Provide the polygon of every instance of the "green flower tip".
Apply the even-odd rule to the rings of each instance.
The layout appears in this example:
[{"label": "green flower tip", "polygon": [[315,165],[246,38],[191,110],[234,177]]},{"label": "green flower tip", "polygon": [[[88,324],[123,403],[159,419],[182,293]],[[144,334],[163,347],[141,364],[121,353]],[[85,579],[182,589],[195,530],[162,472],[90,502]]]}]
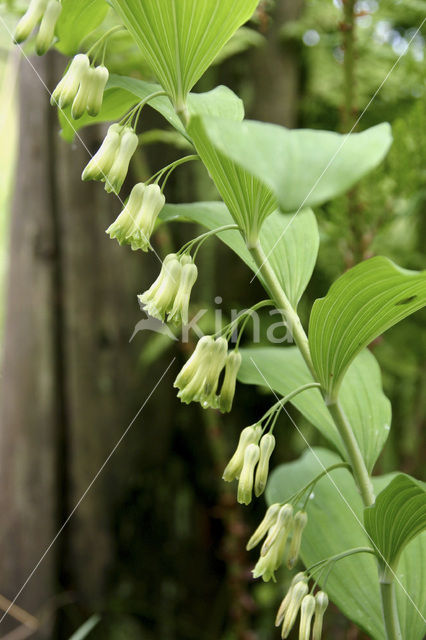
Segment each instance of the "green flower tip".
[{"label": "green flower tip", "polygon": [[[127,203],[125,207],[116,220],[106,231],[109,236],[118,240],[119,244],[129,244],[133,250],[141,249],[146,252],[151,248],[150,239],[158,216],[165,204],[165,198],[158,185],[147,185],[140,183],[133,188]],[[105,153],[111,155],[109,150],[105,148]],[[93,173],[97,170],[96,165],[93,168]],[[179,280],[181,280],[181,275],[179,272]]]},{"label": "green flower tip", "polygon": [[266,538],[262,546],[259,559],[252,573],[254,578],[262,577],[265,582],[274,579],[275,572],[282,563],[289,535],[292,529],[293,523],[293,508],[291,504],[276,505],[271,518],[266,517],[261,531],[261,535],[256,537],[256,543],[266,535]]},{"label": "green flower tip", "polygon": [[37,34],[35,46],[36,52],[40,56],[45,54],[50,48],[54,40],[56,25],[62,10],[62,6],[58,0],[49,0],[46,8],[43,14],[38,34]]}]

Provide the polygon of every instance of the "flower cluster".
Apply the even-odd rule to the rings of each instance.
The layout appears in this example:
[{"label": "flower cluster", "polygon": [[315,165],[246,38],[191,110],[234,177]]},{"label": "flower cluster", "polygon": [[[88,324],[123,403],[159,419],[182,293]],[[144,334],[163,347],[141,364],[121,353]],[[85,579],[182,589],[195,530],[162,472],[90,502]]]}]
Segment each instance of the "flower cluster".
[{"label": "flower cluster", "polygon": [[[113,124],[109,128],[106,136],[99,150],[93,157],[85,168],[82,174],[83,181],[95,180],[105,182],[105,190],[109,193],[113,192],[119,194],[128,172],[130,162],[138,146],[138,137],[132,127],[128,126],[124,127],[118,124]],[[128,200],[137,203],[141,191],[139,186],[135,193],[135,197]],[[135,209],[132,203],[130,208]]]},{"label": "flower cluster", "polygon": [[[205,336],[200,339],[194,352],[175,380],[174,386],[179,389],[178,397],[185,403],[199,402],[204,409],[213,408],[227,411],[231,409],[235,390],[236,378],[241,361],[241,355],[237,352],[228,353],[228,342],[222,337],[215,339],[211,336]],[[220,392],[217,394],[221,373],[225,368],[225,373]]]},{"label": "flower cluster", "polygon": [[269,507],[264,518],[250,539],[247,545],[247,550],[253,549],[266,536],[265,540],[262,546],[259,559],[253,571],[254,578],[262,577],[265,582],[274,578],[275,572],[281,565],[286,552],[288,539],[292,536],[287,556],[287,568],[294,568],[299,555],[303,531],[307,523],[307,515],[305,511],[298,511],[293,517],[293,507],[290,503],[282,505],[277,503]]},{"label": "flower cluster", "polygon": [[269,461],[275,447],[275,437],[270,433],[266,434],[262,436],[263,429],[261,424],[256,424],[245,428],[241,433],[238,445],[236,450],[224,471],[223,475],[223,479],[228,482],[238,479],[238,502],[248,505],[251,501],[253,489],[256,496],[259,497],[263,492],[266,486],[269,470]]},{"label": "flower cluster", "polygon": [[143,183],[138,183],[132,190],[127,203],[125,207],[113,224],[106,231],[111,237],[117,239],[120,245],[129,244],[133,250],[141,249],[146,252],[151,248],[150,243],[150,238],[154,229],[156,219],[163,208],[165,203],[165,198],[157,184],[147,185]]},{"label": "flower cluster", "polygon": [[91,67],[89,57],[85,54],[78,54],[72,60],[65,74],[58,84],[51,96],[51,104],[56,105],[63,109],[71,105],[71,114],[74,119],[80,119],[86,112],[91,116],[97,116],[101,110],[104,92],[109,76],[108,69],[102,65],[95,67]]},{"label": "flower cluster", "polygon": [[176,254],[169,254],[164,260],[159,276],[149,289],[142,294],[138,296],[140,306],[144,308],[149,315],[164,322],[168,320],[177,323],[188,324],[190,295],[197,278],[198,270],[192,259],[188,254],[180,257]]},{"label": "flower cluster", "polygon": [[321,640],[323,624],[323,618],[329,602],[327,594],[322,591],[318,591],[315,596],[309,593],[308,579],[305,573],[297,573],[293,579],[289,589],[280,606],[277,614],[275,624],[277,627],[282,625],[281,638],[287,639],[296,621],[297,616],[300,610],[299,640],[309,640],[311,636],[312,619],[314,619],[312,631],[312,640]]},{"label": "flower cluster", "polygon": [[42,55],[46,53],[54,41],[56,25],[62,10],[62,4],[57,0],[31,0],[27,10],[15,28],[14,39],[16,43],[20,43],[26,40],[31,34],[39,23],[39,30],[36,37],[35,47],[37,55]]}]

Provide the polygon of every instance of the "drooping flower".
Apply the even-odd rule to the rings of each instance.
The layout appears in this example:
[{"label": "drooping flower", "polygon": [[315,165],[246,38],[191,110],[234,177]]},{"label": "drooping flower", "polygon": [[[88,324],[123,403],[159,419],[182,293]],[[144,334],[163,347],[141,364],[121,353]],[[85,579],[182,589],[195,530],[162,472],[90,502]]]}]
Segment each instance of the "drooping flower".
[{"label": "drooping flower", "polygon": [[[181,258],[182,268],[182,274],[179,288],[171,311],[168,316],[168,321],[187,325],[189,318],[189,306],[191,293],[198,276],[198,270],[191,257],[186,255]],[[159,210],[154,217],[156,218],[159,212]],[[152,222],[151,232],[154,225]]]},{"label": "drooping flower", "polygon": [[87,107],[95,72],[93,68],[89,66],[85,71],[81,73],[79,86],[71,107],[71,115],[74,120],[80,119],[84,115],[87,110]]},{"label": "drooping flower", "polygon": [[292,540],[290,546],[289,555],[287,561],[287,565],[290,570],[295,566],[300,552],[301,543],[303,532],[306,526],[308,521],[308,517],[306,511],[300,511],[295,514],[294,521],[294,530]]},{"label": "drooping flower", "polygon": [[262,434],[262,426],[259,424],[254,424],[243,429],[240,436],[237,448],[231,459],[225,469],[222,478],[227,482],[231,482],[235,479],[239,478],[243,467],[245,450],[249,444],[257,444],[259,441]]},{"label": "drooping flower", "polygon": [[84,54],[78,54],[72,60],[65,74],[56,87],[51,96],[51,102],[52,106],[56,104],[59,108],[63,109],[71,105],[77,94],[82,78],[86,73],[90,66],[90,62],[88,56]]},{"label": "drooping flower", "polygon": [[122,126],[116,123],[110,126],[106,136],[101,146],[95,155],[91,159],[85,168],[82,174],[82,180],[85,181],[93,180],[104,181],[114,162],[115,158],[120,146],[121,138]]},{"label": "drooping flower", "polygon": [[278,514],[281,508],[281,504],[275,503],[268,508],[265,515],[263,519],[249,540],[246,547],[247,551],[252,549],[259,544],[266,535],[270,529],[276,522]]},{"label": "drooping flower", "polygon": [[282,639],[286,639],[294,625],[297,616],[303,600],[308,592],[308,584],[304,581],[300,581],[294,585],[286,612],[284,618],[281,635]]},{"label": "drooping flower", "polygon": [[109,76],[109,71],[105,66],[101,65],[94,68],[91,79],[91,84],[86,106],[87,112],[90,116],[95,117],[98,115],[102,107],[104,92]]},{"label": "drooping flower", "polygon": [[321,640],[323,624],[324,615],[329,603],[328,597],[326,593],[322,591],[318,591],[315,596],[315,613],[313,629],[312,640]]},{"label": "drooping flower", "polygon": [[[156,220],[165,203],[165,198],[158,185],[154,184],[148,186],[143,183],[138,183],[132,190],[127,203],[123,210],[115,221],[106,231],[112,238],[116,238],[120,245],[125,244],[130,244],[132,250],[141,249],[146,252],[150,247],[150,238],[153,231]],[[182,281],[185,275],[185,266],[183,266],[177,294],[178,296],[182,286]],[[107,149],[104,153],[108,153]]]},{"label": "drooping flower", "polygon": [[311,625],[312,619],[315,611],[315,600],[314,596],[309,594],[304,597],[302,601],[301,608],[301,613],[299,631],[299,640],[310,640]]},{"label": "drooping flower", "polygon": [[180,283],[182,268],[179,258],[176,254],[169,254],[163,262],[162,268],[157,279],[149,289],[137,297],[142,308],[143,306],[149,315],[164,322],[166,316],[171,310]]},{"label": "drooping flower", "polygon": [[62,10],[62,4],[57,0],[49,0],[42,17],[40,27],[36,39],[35,48],[38,55],[44,55],[50,48],[54,39],[56,26],[58,20]]},{"label": "drooping flower", "polygon": [[267,581],[274,577],[275,572],[281,564],[286,546],[288,537],[291,531],[293,519],[293,508],[291,504],[285,504],[280,509],[276,521],[270,528],[266,539],[262,546],[260,557],[253,571],[253,577],[256,578],[261,576],[264,581]]},{"label": "drooping flower", "polygon": [[249,444],[246,449],[244,455],[244,461],[239,480],[238,487],[237,499],[239,503],[247,505],[251,503],[254,478],[254,471],[260,455],[260,447],[256,444]]},{"label": "drooping flower", "polygon": [[186,404],[194,401],[200,403],[203,408],[217,408],[217,398],[216,393],[220,375],[225,365],[227,354],[227,341],[223,338],[219,338],[215,340],[212,337],[206,336],[199,341],[195,350],[191,357],[177,377],[173,385],[179,389],[178,397]]},{"label": "drooping flower", "polygon": [[120,145],[115,157],[112,165],[105,178],[105,190],[109,193],[113,192],[117,194],[119,193],[126,177],[128,172],[130,161],[138,146],[138,137],[131,127],[125,127],[121,133],[120,141]]},{"label": "drooping flower", "polygon": [[269,461],[275,447],[275,437],[270,433],[263,436],[260,442],[260,457],[255,479],[255,494],[257,498],[264,492],[267,482],[269,470]]},{"label": "drooping flower", "polygon": [[242,359],[241,354],[235,350],[228,354],[225,369],[225,374],[219,397],[219,407],[221,412],[226,413],[231,412],[234,397],[238,372],[240,368]]},{"label": "drooping flower", "polygon": [[28,38],[36,26],[41,20],[46,9],[47,3],[48,0],[31,0],[27,10],[18,23],[15,29],[14,36],[14,41],[19,44]]},{"label": "drooping flower", "polygon": [[294,587],[299,582],[303,581],[307,582],[306,576],[304,572],[300,572],[294,576],[289,589],[286,594],[279,607],[275,621],[275,626],[277,627],[281,625],[282,623],[291,601]]}]

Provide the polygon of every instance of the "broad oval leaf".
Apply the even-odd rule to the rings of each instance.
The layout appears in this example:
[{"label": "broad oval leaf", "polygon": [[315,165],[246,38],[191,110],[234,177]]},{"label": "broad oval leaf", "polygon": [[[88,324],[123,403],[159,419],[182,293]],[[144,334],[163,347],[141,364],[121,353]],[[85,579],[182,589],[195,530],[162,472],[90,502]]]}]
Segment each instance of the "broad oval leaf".
[{"label": "broad oval leaf", "polygon": [[62,0],[62,10],[57,25],[56,30],[59,40],[55,46],[59,51],[68,56],[76,54],[83,39],[102,23],[109,9],[108,4],[103,0]]},{"label": "broad oval leaf", "polygon": [[[311,210],[303,210],[293,222],[292,216],[274,212],[266,221],[261,230],[260,240],[264,250],[268,254],[278,278],[290,301],[295,308],[305,290],[314,269],[319,245],[319,234],[316,219]],[[165,221],[178,220],[189,220],[203,225],[209,229],[214,229],[234,222],[225,204],[218,202],[192,204],[166,205],[159,217]],[[218,237],[233,250],[256,273],[257,267],[239,231],[232,231],[219,232]]]},{"label": "broad oval leaf", "polygon": [[[59,116],[62,127],[62,135],[66,140],[71,141],[78,130],[86,126],[98,123],[121,119],[128,111],[140,101],[161,90],[160,85],[121,75],[111,74],[105,92],[102,108],[98,116],[93,118],[87,115],[76,121],[71,118],[70,109],[59,111]],[[190,113],[201,113],[221,115],[226,118],[241,120],[244,116],[244,109],[242,101],[228,88],[224,86],[219,86],[208,92],[199,94],[191,93],[188,97],[188,109]],[[156,110],[177,130],[188,139],[188,136],[168,97],[164,96],[158,96],[149,102],[150,106]]]},{"label": "broad oval leaf", "polygon": [[[308,524],[303,534],[301,552],[303,563],[306,567],[342,551],[361,546],[372,546],[363,526],[363,504],[351,474],[346,469],[338,469],[319,481],[308,504]],[[326,590],[330,598],[346,616],[364,630],[374,640],[385,640],[380,601],[377,564],[373,555],[359,554],[337,562],[327,580]],[[424,617],[426,613],[426,534],[422,533],[403,550],[397,574],[396,589],[399,615],[403,637],[412,640],[422,640],[425,630]],[[339,461],[338,456],[324,449],[317,448],[309,450],[297,461],[279,466],[272,472],[267,489],[267,503],[285,501],[326,468]],[[380,491],[391,482],[388,476],[372,478],[375,491]]]},{"label": "broad oval leaf", "polygon": [[237,125],[233,123],[211,119],[204,119],[204,127],[210,142],[218,151],[257,178],[272,190],[282,210],[286,212],[299,210],[304,207],[312,207],[325,202],[346,191],[362,177],[381,162],[388,150],[392,140],[390,126],[385,122],[361,133],[343,135],[328,131],[306,130],[290,130],[276,125],[252,121],[245,121]]},{"label": "broad oval leaf", "polygon": [[404,474],[399,474],[392,481],[377,497],[374,505],[365,509],[364,514],[364,521],[366,529],[377,549],[379,557],[395,571],[401,553],[405,546],[414,538],[426,529],[426,489],[416,479]]},{"label": "broad oval leaf", "polygon": [[[367,467],[370,472],[373,468],[389,434],[391,419],[391,404],[384,394],[382,388],[380,367],[372,353],[366,350],[359,354],[350,367],[341,389],[341,405],[351,425]],[[243,383],[260,385],[273,390],[280,395],[285,395],[303,385],[314,381],[298,349],[294,347],[264,347],[264,348],[241,349],[243,360],[238,379]],[[294,397],[292,403],[335,447],[345,457],[345,449],[329,412],[318,389],[309,389]]]},{"label": "broad oval leaf", "polygon": [[209,135],[209,123],[213,120],[219,128],[223,122],[229,124],[229,121],[221,118],[202,117],[198,116],[190,119],[187,129],[201,158],[231,214],[234,219],[243,231],[249,245],[257,242],[260,230],[267,217],[276,210],[276,201],[270,189],[256,177],[240,166],[219,150],[212,141]]},{"label": "broad oval leaf", "polygon": [[331,287],[327,295],[314,303],[310,319],[309,340],[313,362],[319,379],[331,399],[335,399],[347,368],[358,353],[376,338],[391,327],[426,304],[426,272],[416,272],[403,269],[384,257],[375,257],[361,263],[341,276]]},{"label": "broad oval leaf", "polygon": [[111,0],[112,4],[133,36],[160,83],[168,93],[178,109],[184,108],[187,95],[237,29],[251,17],[259,1],[257,0],[168,0]]}]

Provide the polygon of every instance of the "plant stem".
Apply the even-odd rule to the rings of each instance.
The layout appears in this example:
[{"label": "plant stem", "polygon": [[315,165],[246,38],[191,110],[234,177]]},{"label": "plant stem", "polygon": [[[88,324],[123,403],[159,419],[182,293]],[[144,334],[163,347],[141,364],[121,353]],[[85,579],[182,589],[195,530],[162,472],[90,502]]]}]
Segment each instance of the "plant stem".
[{"label": "plant stem", "polygon": [[383,615],[386,633],[388,640],[403,640],[398,615],[394,580],[390,582],[381,582],[380,584],[382,605]]},{"label": "plant stem", "polygon": [[[298,316],[287,297],[259,242],[250,250],[258,268],[264,279],[272,297],[277,305],[282,311],[286,321],[290,325],[293,337],[315,381],[318,381],[311,357],[308,339]],[[353,474],[362,496],[365,505],[369,506],[374,503],[374,495],[367,469],[360,449],[351,427],[338,402],[329,405],[330,412],[344,443],[352,469]]]}]

